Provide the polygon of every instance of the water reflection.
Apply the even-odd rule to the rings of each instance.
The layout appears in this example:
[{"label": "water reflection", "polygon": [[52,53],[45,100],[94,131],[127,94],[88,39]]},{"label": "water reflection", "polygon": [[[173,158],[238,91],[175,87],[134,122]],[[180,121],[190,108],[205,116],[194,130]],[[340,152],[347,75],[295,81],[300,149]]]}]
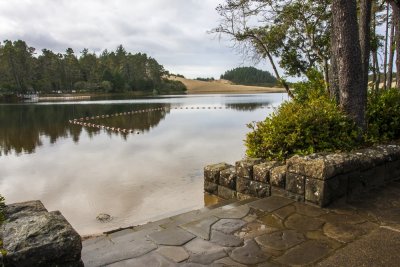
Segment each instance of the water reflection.
[{"label": "water reflection", "polygon": [[[283,95],[222,96],[167,97],[152,99],[82,102],[76,103],[49,103],[22,105],[0,105],[0,141],[2,154],[0,158],[0,193],[4,195],[9,203],[40,198],[49,210],[60,210],[80,234],[91,234],[131,225],[142,223],[203,206],[204,202],[202,170],[205,165],[223,161],[231,163],[244,156],[243,140],[248,130],[245,125],[251,121],[263,120],[270,110],[264,107],[280,103]],[[132,128],[144,133],[129,135],[69,124],[68,120],[76,118],[154,108],[163,107],[165,110],[110,118],[98,121],[109,126]],[[115,217],[110,223],[102,224],[95,219],[99,213],[106,213]],[[224,109],[186,109],[186,107],[205,107],[228,107]]]},{"label": "water reflection", "polygon": [[234,104],[227,104],[226,106],[229,108],[234,109],[240,111],[253,111],[260,108],[267,106],[269,105],[267,103],[267,105],[263,103],[236,103]]},{"label": "water reflection", "polygon": [[[165,117],[170,106],[169,104],[141,104],[133,106],[132,104],[100,105],[84,105],[80,104],[64,105],[0,105],[0,155],[7,155],[13,151],[17,154],[26,153],[34,153],[37,146],[43,145],[43,138],[48,137],[52,145],[60,138],[72,138],[77,144],[83,130],[91,137],[98,135],[101,131],[98,129],[67,124],[68,120],[90,116],[94,114],[112,114],[122,112],[129,110],[150,109],[162,107],[166,110],[160,111],[147,112],[136,116],[113,117],[102,122],[111,126],[115,125],[119,127],[128,127],[136,131],[145,132],[158,125]],[[127,135],[119,134],[125,138]]]}]

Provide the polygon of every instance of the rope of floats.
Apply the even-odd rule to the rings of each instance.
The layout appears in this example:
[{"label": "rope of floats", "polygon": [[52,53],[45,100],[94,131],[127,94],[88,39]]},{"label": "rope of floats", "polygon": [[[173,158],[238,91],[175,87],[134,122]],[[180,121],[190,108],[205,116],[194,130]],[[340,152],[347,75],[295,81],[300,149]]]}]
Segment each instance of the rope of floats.
[{"label": "rope of floats", "polygon": [[[170,110],[200,110],[200,109],[204,110],[209,109],[209,110],[214,109],[214,110],[229,109],[229,107],[215,107],[217,106],[212,107],[208,106],[208,107],[202,106],[204,107],[183,107],[161,108],[155,108],[140,110],[124,112],[115,113],[111,114],[101,115],[86,117],[76,118],[68,121],[70,124],[79,125],[85,127],[93,128],[102,129],[110,131],[124,133],[128,134],[136,132],[132,129],[121,128],[115,127],[111,127],[100,124],[90,123],[91,120],[111,118],[114,117],[130,115],[147,113],[155,111]],[[261,109],[272,109],[277,108],[272,106],[265,106],[267,107],[262,106]],[[135,134],[141,134],[138,130]]]}]

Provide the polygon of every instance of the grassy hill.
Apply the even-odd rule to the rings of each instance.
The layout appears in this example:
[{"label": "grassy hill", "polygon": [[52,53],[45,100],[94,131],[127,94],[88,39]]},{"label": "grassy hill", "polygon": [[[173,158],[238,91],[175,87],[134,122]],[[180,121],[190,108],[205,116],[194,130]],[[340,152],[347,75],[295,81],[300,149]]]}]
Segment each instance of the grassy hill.
[{"label": "grassy hill", "polygon": [[174,80],[181,81],[187,88],[187,94],[211,94],[216,93],[214,94],[232,93],[236,94],[257,93],[270,93],[285,92],[284,88],[276,87],[266,87],[256,86],[236,85],[231,82],[227,80],[204,81],[194,80],[184,78],[175,76],[170,76],[169,79]]}]

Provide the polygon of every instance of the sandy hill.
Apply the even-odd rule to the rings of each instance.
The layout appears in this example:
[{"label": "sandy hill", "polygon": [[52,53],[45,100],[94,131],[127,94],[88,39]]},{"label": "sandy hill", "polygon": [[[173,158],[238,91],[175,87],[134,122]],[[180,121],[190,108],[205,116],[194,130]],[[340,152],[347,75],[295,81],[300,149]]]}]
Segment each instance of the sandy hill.
[{"label": "sandy hill", "polygon": [[169,79],[181,81],[187,88],[187,94],[210,94],[217,93],[215,94],[228,93],[233,93],[237,94],[244,93],[242,94],[251,93],[270,93],[285,92],[283,88],[275,87],[263,87],[253,86],[235,85],[231,82],[227,80],[217,80],[208,82],[188,79],[183,78],[174,76],[170,76]]}]

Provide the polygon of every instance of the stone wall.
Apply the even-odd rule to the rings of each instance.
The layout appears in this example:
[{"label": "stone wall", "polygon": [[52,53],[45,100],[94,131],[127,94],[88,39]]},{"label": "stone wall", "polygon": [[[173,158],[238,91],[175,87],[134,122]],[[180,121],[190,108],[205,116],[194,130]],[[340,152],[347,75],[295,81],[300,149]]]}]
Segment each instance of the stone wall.
[{"label": "stone wall", "polygon": [[82,245],[80,236],[72,227],[59,211],[48,212],[40,201],[32,201],[30,202],[18,203],[5,206],[5,213],[6,221],[0,226],[0,239],[3,240],[3,248],[7,253],[0,258],[0,266],[25,267],[38,266],[83,267],[81,256]]},{"label": "stone wall", "polygon": [[371,189],[381,186],[390,181],[400,179],[400,146],[396,144],[387,144],[359,150],[349,153],[323,153],[306,156],[295,156],[287,160],[286,163],[250,158],[238,161],[234,166],[224,163],[209,165],[204,168],[204,187],[206,192],[220,197],[224,199],[243,199],[251,197],[263,198],[272,195],[280,195],[304,202],[323,207],[342,197],[354,198]]}]

